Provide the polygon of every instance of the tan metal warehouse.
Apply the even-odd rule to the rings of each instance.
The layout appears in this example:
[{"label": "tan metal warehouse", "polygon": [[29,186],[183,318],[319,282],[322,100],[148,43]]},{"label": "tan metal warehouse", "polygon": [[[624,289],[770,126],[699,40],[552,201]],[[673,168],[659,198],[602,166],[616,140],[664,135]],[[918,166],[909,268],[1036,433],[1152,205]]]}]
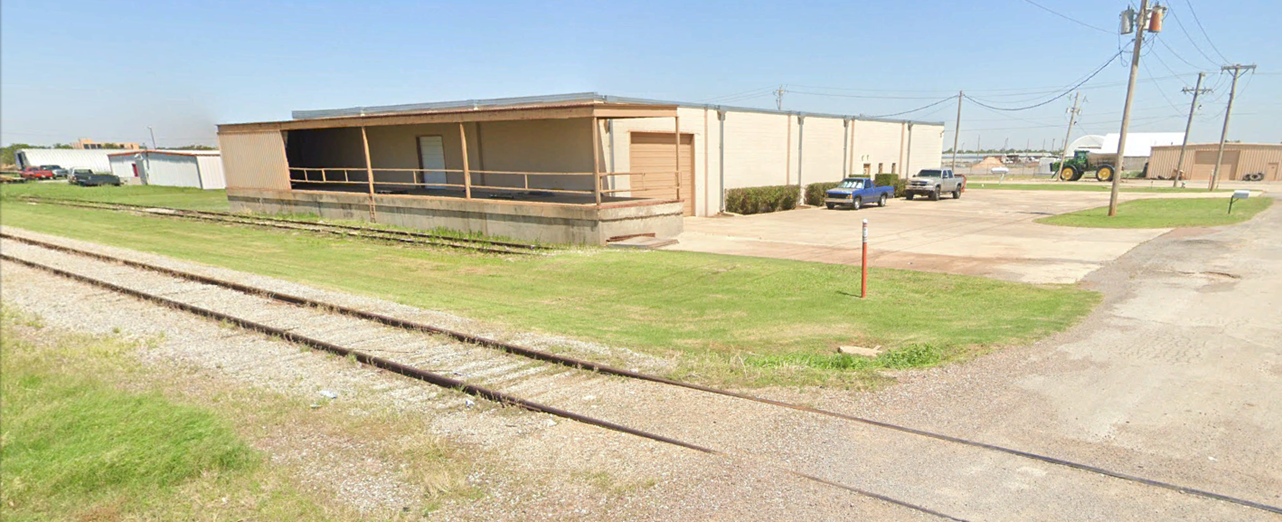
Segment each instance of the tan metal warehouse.
[{"label": "tan metal warehouse", "polygon": [[[1213,171],[1218,153],[1218,142],[1205,144],[1189,144],[1185,153],[1183,164],[1177,167],[1181,146],[1158,146],[1152,148],[1149,164],[1148,178],[1172,179],[1178,169],[1184,173],[1182,179],[1195,180],[1209,180]],[[1282,161],[1282,144],[1258,144],[1226,143],[1220,169],[1220,180],[1240,180],[1245,174],[1262,173],[1264,181],[1282,181],[1279,165]]]},{"label": "tan metal warehouse", "polygon": [[770,185],[794,185],[837,180],[849,173],[899,172],[939,167],[943,124],[668,102],[583,93],[567,95],[295,112],[289,121],[219,125],[219,135],[232,207],[260,211],[316,212],[334,217],[366,218],[412,226],[449,228],[544,241],[600,243],[627,235],[652,234],[662,238],[680,233],[682,215],[713,215],[723,210],[724,189]]}]

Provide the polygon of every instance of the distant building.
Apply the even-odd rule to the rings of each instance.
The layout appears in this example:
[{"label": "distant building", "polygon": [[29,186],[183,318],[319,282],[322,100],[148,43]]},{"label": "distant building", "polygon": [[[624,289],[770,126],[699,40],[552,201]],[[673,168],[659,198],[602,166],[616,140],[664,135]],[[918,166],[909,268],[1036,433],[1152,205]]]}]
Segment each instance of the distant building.
[{"label": "distant building", "polygon": [[[1242,180],[1245,174],[1263,174],[1263,181],[1282,181],[1282,173],[1279,173],[1279,165],[1282,161],[1282,144],[1260,144],[1226,143],[1223,157],[1221,161],[1219,180]],[[1189,144],[1185,152],[1183,166],[1177,166],[1181,149],[1180,145],[1153,147],[1147,176],[1151,178],[1170,179],[1175,175],[1177,168],[1183,172],[1182,179],[1195,180],[1209,180],[1218,156],[1218,143],[1206,143],[1204,144]]]},{"label": "distant building", "polygon": [[138,150],[112,153],[109,157],[110,171],[127,183],[149,185],[187,187],[206,189],[222,189],[226,186],[220,151],[192,150]]},{"label": "distant building", "polygon": [[[1156,132],[1154,133],[1129,133],[1127,139],[1122,170],[1132,171],[1141,170],[1148,161],[1153,147],[1160,146],[1178,145],[1182,143],[1184,136],[1183,132]],[[1070,156],[1077,150],[1085,150],[1096,153],[1107,154],[1117,154],[1120,133],[1111,133],[1104,135],[1087,135],[1078,138],[1071,143],[1068,150]]]},{"label": "distant building", "polygon": [[79,150],[104,150],[108,149],[115,150],[136,150],[141,149],[140,143],[129,143],[125,142],[115,143],[98,143],[90,139],[82,138],[71,144],[72,149]]},{"label": "distant building", "polygon": [[74,149],[36,149],[19,149],[15,154],[15,160],[19,169],[31,166],[54,165],[67,169],[89,169],[95,172],[102,173],[110,172],[111,168],[108,159],[108,154],[127,151],[119,149],[80,150]]}]

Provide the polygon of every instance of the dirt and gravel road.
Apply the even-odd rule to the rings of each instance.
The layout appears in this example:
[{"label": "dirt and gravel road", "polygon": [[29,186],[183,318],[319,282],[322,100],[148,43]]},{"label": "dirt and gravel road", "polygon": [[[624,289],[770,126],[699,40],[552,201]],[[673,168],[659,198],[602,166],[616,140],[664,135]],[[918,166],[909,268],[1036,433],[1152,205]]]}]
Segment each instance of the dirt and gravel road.
[{"label": "dirt and gravel road", "polygon": [[831,395],[818,403],[828,408],[1094,463],[1117,470],[1225,493],[1272,505],[1282,505],[1282,231],[1282,205],[1277,204],[1247,223],[1231,227],[1177,230],[1141,245],[1086,279],[1085,284],[1106,294],[1105,302],[1079,326],[1035,345],[1007,349],[966,364],[902,374],[901,384],[878,393],[855,397]]}]

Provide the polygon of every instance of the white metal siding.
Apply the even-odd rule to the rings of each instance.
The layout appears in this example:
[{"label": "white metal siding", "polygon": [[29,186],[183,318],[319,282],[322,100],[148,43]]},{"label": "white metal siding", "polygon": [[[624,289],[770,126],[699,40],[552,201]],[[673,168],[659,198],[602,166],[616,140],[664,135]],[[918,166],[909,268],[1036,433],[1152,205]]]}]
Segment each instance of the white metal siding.
[{"label": "white metal siding", "polygon": [[191,156],[171,155],[152,153],[146,153],[140,164],[145,172],[144,182],[149,185],[200,188],[200,177],[197,166],[196,158]]},{"label": "white metal siding", "polygon": [[196,157],[197,164],[202,185],[204,189],[223,189],[227,187],[223,170],[222,160],[220,155],[201,155]]},{"label": "white metal siding", "polygon": [[16,156],[20,169],[27,166],[58,165],[68,170],[76,168],[86,168],[98,173],[112,172],[108,155],[128,151],[122,150],[109,150],[105,149],[95,150],[60,149],[21,149]]}]

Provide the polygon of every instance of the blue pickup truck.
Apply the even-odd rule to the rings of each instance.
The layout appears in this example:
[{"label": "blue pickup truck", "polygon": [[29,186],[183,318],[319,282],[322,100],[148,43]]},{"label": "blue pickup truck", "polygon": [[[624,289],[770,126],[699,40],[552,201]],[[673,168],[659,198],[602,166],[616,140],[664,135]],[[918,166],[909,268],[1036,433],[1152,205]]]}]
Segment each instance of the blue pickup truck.
[{"label": "blue pickup truck", "polygon": [[877,202],[878,206],[884,207],[889,199],[893,196],[894,186],[875,187],[872,179],[866,178],[845,178],[838,186],[827,191],[825,197],[825,203],[828,209],[833,209],[839,206],[848,206],[856,210],[862,208],[866,203]]}]

